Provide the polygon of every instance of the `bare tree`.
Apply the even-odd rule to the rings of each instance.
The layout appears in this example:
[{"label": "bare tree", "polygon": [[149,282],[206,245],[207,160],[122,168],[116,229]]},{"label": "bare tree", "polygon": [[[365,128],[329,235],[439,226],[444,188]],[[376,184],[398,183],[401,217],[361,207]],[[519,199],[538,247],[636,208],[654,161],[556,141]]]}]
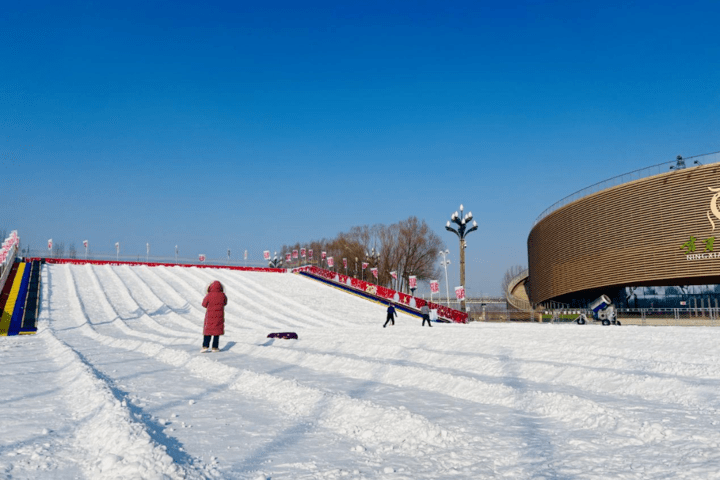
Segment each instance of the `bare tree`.
[{"label": "bare tree", "polygon": [[52,250],[53,252],[53,256],[56,258],[60,258],[64,257],[65,251],[65,249],[64,242],[53,242]]},{"label": "bare tree", "polygon": [[509,285],[512,280],[524,270],[527,268],[520,265],[515,265],[507,269],[505,273],[501,282],[501,290],[503,293],[506,292]]},{"label": "bare tree", "polygon": [[[421,281],[439,277],[440,267],[436,261],[438,252],[446,247],[444,242],[424,221],[412,216],[407,219],[389,226],[378,224],[371,226],[360,226],[352,227],[349,232],[339,233],[335,239],[309,242],[302,245],[314,249],[315,264],[320,264],[320,251],[326,251],[328,256],[334,257],[336,271],[343,272],[342,258],[346,258],[348,263],[347,274],[362,276],[361,263],[367,261],[371,267],[378,267],[378,284],[396,287],[400,290],[407,290],[408,277],[413,274]],[[301,244],[297,243],[293,245],[283,245],[282,254],[288,253],[301,248]],[[377,261],[368,259],[368,254],[374,250],[378,255]],[[398,277],[397,286],[389,273],[396,270]],[[365,273],[365,280],[372,279],[369,272]]]}]

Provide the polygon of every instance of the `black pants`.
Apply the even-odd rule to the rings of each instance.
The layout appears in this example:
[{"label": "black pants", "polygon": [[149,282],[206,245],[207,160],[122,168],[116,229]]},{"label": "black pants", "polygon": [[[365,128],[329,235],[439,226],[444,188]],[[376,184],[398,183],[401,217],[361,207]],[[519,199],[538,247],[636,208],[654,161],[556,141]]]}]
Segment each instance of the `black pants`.
[{"label": "black pants", "polygon": [[392,322],[392,325],[394,325],[394,316],[392,315],[388,315],[386,321],[384,325],[385,328],[389,322]]},{"label": "black pants", "polygon": [[424,326],[426,321],[427,321],[429,327],[432,327],[430,320],[429,315],[425,314],[423,315],[422,316],[423,319],[422,326]]},{"label": "black pants", "polygon": [[219,336],[215,336],[205,335],[204,337],[203,344],[203,348],[208,348],[210,344],[210,340],[212,336],[213,337],[212,348],[217,349],[218,349],[219,343]]}]

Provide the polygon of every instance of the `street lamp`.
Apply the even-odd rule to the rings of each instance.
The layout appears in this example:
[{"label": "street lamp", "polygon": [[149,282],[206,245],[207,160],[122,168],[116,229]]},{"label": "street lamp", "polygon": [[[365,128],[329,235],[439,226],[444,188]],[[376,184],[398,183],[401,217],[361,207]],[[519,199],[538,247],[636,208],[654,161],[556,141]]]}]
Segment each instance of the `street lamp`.
[{"label": "street lamp", "polygon": [[282,267],[283,261],[282,259],[277,257],[277,252],[274,252],[274,257],[273,259],[269,261],[269,267],[272,268],[278,268]]},{"label": "street lamp", "polygon": [[[473,226],[468,229],[468,223],[473,217],[471,212],[469,212],[463,216],[463,206],[461,203],[460,208],[460,215],[457,211],[452,214],[451,219],[458,227],[457,229],[450,226],[450,220],[446,224],[446,230],[453,232],[458,236],[460,245],[460,283],[462,287],[466,288],[465,281],[465,253],[466,243],[465,238],[469,233],[478,229],[477,222],[473,220]],[[465,312],[466,310],[465,300],[461,300],[461,311]]]},{"label": "street lamp", "polygon": [[358,257],[355,257],[355,278],[357,278],[358,264]]},{"label": "street lamp", "polygon": [[446,260],[446,255],[449,255],[449,250],[445,249],[447,250],[441,251],[438,253],[443,256],[443,261],[440,262],[441,266],[444,266],[445,270],[446,278],[446,287],[447,305],[449,308],[449,284],[448,280],[447,265],[451,264],[450,260]]}]

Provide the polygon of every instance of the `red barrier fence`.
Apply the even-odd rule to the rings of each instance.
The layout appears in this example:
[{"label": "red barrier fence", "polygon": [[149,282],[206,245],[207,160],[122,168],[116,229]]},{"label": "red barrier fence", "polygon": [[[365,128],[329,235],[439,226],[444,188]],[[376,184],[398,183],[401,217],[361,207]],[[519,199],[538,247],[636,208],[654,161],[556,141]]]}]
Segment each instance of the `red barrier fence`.
[{"label": "red barrier fence", "polygon": [[436,309],[440,318],[444,318],[457,323],[467,323],[468,319],[468,314],[448,307],[431,302],[384,287],[377,285],[342,274],[326,270],[313,266],[295,268],[293,271],[299,271],[306,272],[332,282],[348,286],[365,293],[406,306],[412,309],[419,310],[423,305],[427,304],[430,309]]},{"label": "red barrier fence", "polygon": [[230,266],[215,265],[193,264],[160,263],[146,262],[115,261],[101,260],[68,259],[54,258],[41,258],[37,257],[28,259],[29,261],[36,260],[44,261],[49,264],[81,264],[104,265],[118,266],[123,265],[137,266],[144,265],[151,267],[164,266],[170,267],[175,266],[188,268],[189,267],[217,269],[224,269],[244,271],[261,272],[286,273],[286,269],[280,269],[256,267]]}]

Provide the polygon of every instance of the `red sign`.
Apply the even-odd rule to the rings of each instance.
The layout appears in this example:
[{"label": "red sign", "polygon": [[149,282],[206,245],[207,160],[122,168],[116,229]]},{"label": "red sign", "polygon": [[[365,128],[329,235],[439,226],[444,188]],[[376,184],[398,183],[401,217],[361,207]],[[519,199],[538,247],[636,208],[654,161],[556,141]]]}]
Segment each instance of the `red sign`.
[{"label": "red sign", "polygon": [[201,262],[205,262],[206,259],[206,255],[204,254],[199,254],[199,261]]},{"label": "red sign", "polygon": [[48,242],[48,250],[52,250],[52,239],[49,239]]},{"label": "red sign", "polygon": [[291,261],[291,253],[287,253],[285,258],[287,263]]},{"label": "red sign", "polygon": [[369,264],[366,262],[362,262],[362,268],[363,270],[367,268]]},{"label": "red sign", "polygon": [[416,276],[409,276],[409,288],[414,289],[418,288],[417,287],[417,280]]},{"label": "red sign", "polygon": [[431,293],[439,293],[439,282],[436,280],[431,280],[430,283],[430,287]]},{"label": "red sign", "polygon": [[263,256],[265,260],[269,260],[270,258],[270,251],[267,251],[267,250],[263,252]]},{"label": "red sign", "polygon": [[460,300],[464,300],[465,298],[465,291],[463,286],[458,286],[460,287],[455,287],[455,291],[457,299]]},{"label": "red sign", "polygon": [[327,261],[329,267],[333,267],[334,265],[334,261],[333,257],[329,257],[328,256]]},{"label": "red sign", "polygon": [[309,249],[308,254],[309,257],[312,261],[313,257],[313,250],[311,249]]},{"label": "red sign", "polygon": [[321,251],[321,259],[325,259],[326,257],[326,253],[325,251]]},{"label": "red sign", "polygon": [[87,248],[88,246],[88,240],[84,240],[83,243],[84,247]]},{"label": "red sign", "polygon": [[371,271],[374,277],[377,278],[378,278],[378,268],[371,268]]},{"label": "red sign", "polygon": [[343,265],[346,270],[347,268],[347,258],[343,258]]},{"label": "red sign", "polygon": [[396,281],[397,279],[397,272],[395,271],[391,271],[390,274]]},{"label": "red sign", "polygon": [[306,250],[305,248],[301,248],[300,253],[302,258],[305,258],[306,256]]},{"label": "red sign", "polygon": [[293,250],[292,253],[292,258],[297,259],[298,257],[298,250]]}]

